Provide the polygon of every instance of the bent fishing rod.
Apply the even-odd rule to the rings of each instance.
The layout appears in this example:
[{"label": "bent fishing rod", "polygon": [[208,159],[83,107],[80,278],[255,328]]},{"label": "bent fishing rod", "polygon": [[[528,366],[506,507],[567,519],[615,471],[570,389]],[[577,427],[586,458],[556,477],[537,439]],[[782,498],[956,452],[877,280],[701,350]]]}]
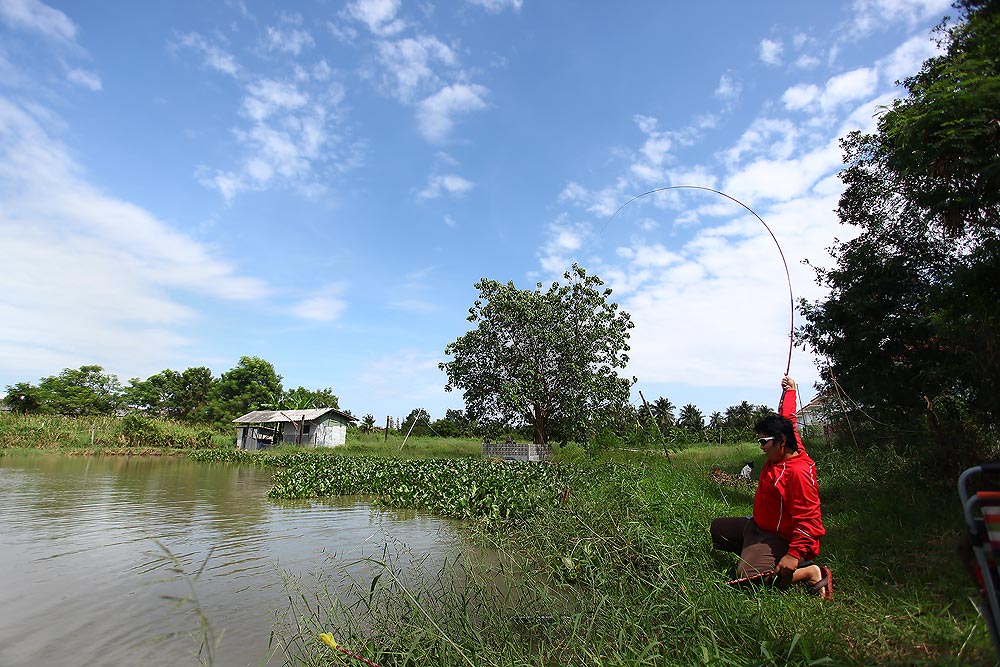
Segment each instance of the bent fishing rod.
[{"label": "bent fishing rod", "polygon": [[761,217],[746,204],[734,197],[722,191],[707,187],[692,185],[672,185],[653,189],[633,197],[620,206],[605,223],[601,229],[602,234],[614,218],[625,208],[634,201],[653,194],[673,190],[698,190],[715,193],[724,197],[736,203],[748,211],[763,225],[776,245],[784,267],[788,289],[790,309],[790,325],[788,354],[785,375],[789,375],[794,341],[794,299],[788,265],[782,249],[773,231]]}]

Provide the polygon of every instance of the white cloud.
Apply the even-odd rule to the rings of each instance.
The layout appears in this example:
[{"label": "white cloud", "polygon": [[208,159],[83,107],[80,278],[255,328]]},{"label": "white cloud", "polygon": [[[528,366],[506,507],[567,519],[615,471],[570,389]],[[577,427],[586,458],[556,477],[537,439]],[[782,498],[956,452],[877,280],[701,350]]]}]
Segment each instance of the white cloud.
[{"label": "white cloud", "polygon": [[177,45],[192,49],[202,54],[204,64],[210,68],[233,77],[239,76],[241,69],[234,56],[216,45],[209,42],[203,37],[195,32],[178,36]]},{"label": "white cloud", "polygon": [[[262,190],[275,186],[289,186],[305,197],[318,197],[327,191],[327,182],[317,174],[326,166],[340,172],[355,168],[361,161],[363,146],[345,142],[337,129],[343,121],[339,109],[347,92],[339,82],[331,80],[333,72],[324,59],[308,70],[293,62],[285,79],[255,75],[240,65],[227,53],[201,36],[193,33],[179,37],[177,44],[201,53],[209,67],[235,78],[245,89],[238,112],[248,123],[231,131],[241,153],[239,164],[225,168],[198,165],[194,176],[205,186],[218,190],[227,203],[246,190]],[[282,21],[293,26],[298,18],[285,16]]]},{"label": "white cloud", "polygon": [[751,200],[773,200],[784,201],[806,195],[815,183],[830,173],[837,170],[842,166],[841,152],[837,139],[832,139],[827,144],[796,158],[772,159],[762,159],[754,161],[727,177],[723,190]]},{"label": "white cloud", "polygon": [[264,38],[265,47],[270,51],[278,51],[298,56],[302,51],[315,45],[314,40],[307,30],[292,25],[278,27],[268,25]]},{"label": "white cloud", "polygon": [[330,284],[294,304],[289,311],[296,316],[305,319],[323,322],[331,322],[337,319],[348,306],[342,295],[344,288],[339,284]]},{"label": "white cloud", "polygon": [[674,140],[672,133],[659,130],[657,118],[638,115],[633,117],[640,129],[647,137],[639,151],[643,158],[650,164],[654,166],[662,165],[668,156]]},{"label": "white cloud", "polygon": [[766,157],[772,159],[788,159],[801,145],[801,132],[798,126],[786,119],[763,117],[757,119],[747,128],[734,145],[723,154],[727,163],[734,167],[747,156],[756,157]]},{"label": "white cloud", "polygon": [[570,267],[574,261],[578,260],[577,253],[583,246],[593,238],[593,232],[587,223],[570,221],[567,216],[563,215],[553,222],[549,224],[545,232],[546,240],[539,252],[541,266],[547,272],[554,275],[562,273]]},{"label": "white cloud", "polygon": [[568,202],[584,208],[588,211],[604,217],[612,215],[622,204],[625,200],[626,195],[630,196],[636,194],[633,187],[628,179],[621,177],[616,180],[615,184],[596,191],[589,190],[574,182],[570,182],[559,195],[559,200]]},{"label": "white cloud", "polygon": [[801,69],[811,69],[819,65],[821,61],[819,58],[812,54],[803,54],[798,57],[795,62],[795,66]]},{"label": "white cloud", "polygon": [[926,36],[918,36],[910,39],[895,49],[889,56],[878,63],[884,80],[890,83],[918,73],[924,61],[942,52],[941,48],[936,45],[933,40]]},{"label": "white cloud", "polygon": [[346,6],[345,11],[348,16],[366,25],[372,33],[381,36],[390,36],[398,33],[407,26],[402,19],[395,18],[400,6],[400,0],[355,0]]},{"label": "white cloud", "polygon": [[439,142],[446,139],[454,124],[453,116],[458,113],[481,110],[487,108],[484,98],[489,92],[485,87],[473,84],[453,84],[443,88],[418,104],[418,126],[421,133],[428,141]]},{"label": "white cloud", "polygon": [[433,36],[420,36],[396,41],[385,41],[377,43],[378,57],[388,76],[392,81],[389,85],[396,97],[405,103],[412,102],[415,95],[421,92],[425,85],[438,83],[439,78],[431,66],[434,61],[449,66],[455,65],[455,55],[451,48]]},{"label": "white cloud", "polygon": [[3,0],[0,4],[0,20],[16,28],[40,33],[46,37],[58,41],[71,42],[75,40],[77,30],[76,26],[64,13],[37,0]]},{"label": "white cloud", "polygon": [[783,46],[781,42],[765,38],[760,42],[759,49],[759,53],[761,60],[767,64],[772,65],[780,64],[783,50]]},{"label": "white cloud", "polygon": [[248,85],[246,90],[247,94],[243,101],[243,112],[253,121],[260,122],[278,112],[286,112],[300,109],[308,103],[308,97],[299,90],[295,84],[267,79],[260,79]]},{"label": "white cloud", "polygon": [[[729,222],[716,226],[702,225],[693,238],[675,250],[643,241],[619,250],[618,256],[625,262],[612,271],[602,269],[600,276],[607,277],[636,326],[632,333],[629,370],[645,382],[683,383],[695,386],[759,386],[763,380],[780,377],[786,366],[791,310],[784,267],[778,249],[765,228],[753,216],[730,209]],[[812,195],[759,211],[780,240],[789,268],[795,297],[816,298],[819,294],[810,270],[798,263],[803,258],[821,259],[836,221],[832,210],[836,205],[837,192],[820,196]],[[805,383],[814,374],[809,357],[801,352],[793,356],[792,374]]]},{"label": "white cloud", "polygon": [[92,91],[97,92],[102,90],[102,83],[100,78],[95,73],[80,69],[72,69],[67,72],[67,79],[75,84],[79,85]]},{"label": "white cloud", "polygon": [[918,22],[942,17],[950,12],[952,0],[855,0],[852,7],[854,37],[859,37],[869,34],[888,25],[903,23],[913,26]]},{"label": "white cloud", "polygon": [[181,352],[187,341],[177,328],[194,320],[199,314],[172,295],[177,290],[207,298],[243,300],[265,297],[270,291],[260,280],[239,274],[233,264],[213,248],[190,239],[141,208],[104,193],[89,184],[63,144],[53,138],[30,111],[0,97],[0,227],[0,246],[5,250],[5,270],[0,273],[0,318],[18,324],[0,329],[0,369],[6,373],[48,372],[52,369],[95,362],[109,366],[111,360],[130,369],[129,373],[153,372],[187,355]]},{"label": "white cloud", "polygon": [[879,78],[877,68],[865,68],[852,70],[829,78],[821,90],[816,84],[799,84],[789,88],[784,92],[781,98],[785,109],[794,111],[805,110],[815,111],[818,107],[823,111],[829,113],[846,104],[870,97],[877,89]]},{"label": "white cloud", "polygon": [[877,71],[873,68],[860,68],[832,77],[827,82],[824,90],[820,97],[820,105],[825,110],[831,110],[846,103],[869,97],[875,92],[878,82]]},{"label": "white cloud", "polygon": [[466,0],[471,4],[482,7],[491,13],[498,13],[503,11],[508,8],[512,9],[515,13],[519,12],[523,4],[523,0]]},{"label": "white cloud", "polygon": [[814,105],[820,98],[820,88],[814,84],[799,84],[786,90],[782,97],[782,101],[786,109],[791,110],[800,110],[808,108]]},{"label": "white cloud", "polygon": [[734,79],[729,73],[722,75],[715,91],[715,96],[725,101],[732,101],[739,98],[742,88],[739,82]]},{"label": "white cloud", "polygon": [[474,183],[455,174],[447,174],[445,175],[434,175],[429,178],[427,187],[418,194],[418,197],[425,199],[432,199],[437,198],[444,194],[459,196],[463,195],[475,187]]}]

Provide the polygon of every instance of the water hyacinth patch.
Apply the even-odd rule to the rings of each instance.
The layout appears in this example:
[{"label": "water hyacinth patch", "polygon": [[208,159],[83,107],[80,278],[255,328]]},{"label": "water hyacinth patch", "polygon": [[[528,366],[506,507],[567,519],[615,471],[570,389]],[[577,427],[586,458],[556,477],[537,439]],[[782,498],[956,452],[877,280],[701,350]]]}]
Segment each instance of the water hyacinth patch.
[{"label": "water hyacinth patch", "polygon": [[386,506],[427,510],[443,516],[461,519],[477,518],[489,521],[502,521],[523,518],[542,506],[557,503],[571,476],[570,468],[555,465],[499,461],[487,459],[453,459],[397,460],[374,457],[351,457],[321,456],[281,462],[284,467],[276,472],[269,496],[282,499],[316,498],[340,495],[368,495]]}]

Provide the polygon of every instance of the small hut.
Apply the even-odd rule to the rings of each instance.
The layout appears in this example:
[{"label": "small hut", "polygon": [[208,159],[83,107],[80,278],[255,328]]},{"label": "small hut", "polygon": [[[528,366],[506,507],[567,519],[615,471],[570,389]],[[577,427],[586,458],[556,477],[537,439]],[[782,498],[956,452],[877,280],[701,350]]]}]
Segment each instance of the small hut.
[{"label": "small hut", "polygon": [[303,410],[268,410],[254,411],[232,420],[236,427],[236,448],[247,450],[265,449],[283,443],[295,444],[307,447],[333,447],[345,445],[347,426],[357,419],[351,415],[334,408],[320,408]]}]

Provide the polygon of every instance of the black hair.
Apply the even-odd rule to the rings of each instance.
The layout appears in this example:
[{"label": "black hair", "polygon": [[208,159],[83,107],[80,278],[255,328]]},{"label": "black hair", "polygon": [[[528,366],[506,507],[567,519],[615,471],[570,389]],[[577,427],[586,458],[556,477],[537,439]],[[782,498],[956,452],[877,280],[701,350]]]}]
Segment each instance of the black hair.
[{"label": "black hair", "polygon": [[755,432],[768,436],[773,437],[777,443],[783,441],[787,451],[794,452],[798,451],[798,442],[795,436],[794,428],[791,421],[776,414],[770,414],[757,422],[754,428]]}]

